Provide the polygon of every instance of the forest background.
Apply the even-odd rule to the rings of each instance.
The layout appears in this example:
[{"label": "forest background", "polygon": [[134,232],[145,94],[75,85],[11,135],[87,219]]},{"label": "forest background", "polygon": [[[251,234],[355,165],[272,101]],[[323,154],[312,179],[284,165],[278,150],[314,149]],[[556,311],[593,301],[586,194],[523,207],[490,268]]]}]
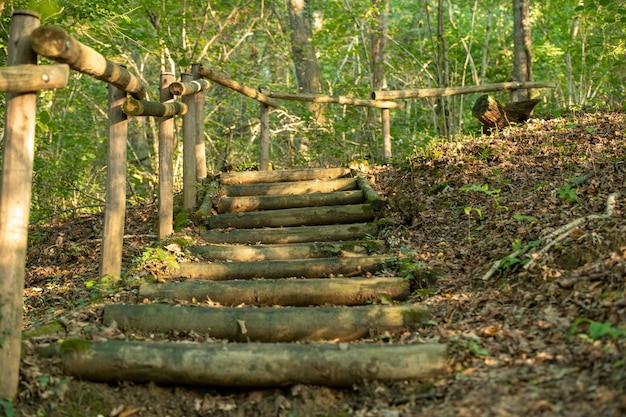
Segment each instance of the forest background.
[{"label": "forest background", "polygon": [[[0,56],[6,66],[9,24],[13,10],[32,9],[42,13],[42,25],[58,25],[111,60],[123,64],[142,79],[148,89],[148,99],[158,100],[159,74],[172,71],[178,77],[196,62],[223,72],[236,81],[252,87],[264,86],[272,90],[297,92],[289,0],[181,0],[90,0],[80,1],[5,1],[0,20]],[[385,16],[385,77],[389,90],[476,85],[509,81],[513,73],[513,9],[511,0],[391,0]],[[624,110],[626,75],[626,6],[623,1],[597,0],[547,0],[531,3],[533,81],[555,81],[558,87],[534,92],[542,101],[535,110],[538,117],[550,117],[582,110]],[[51,216],[79,211],[96,212],[104,209],[107,133],[107,85],[73,71],[67,89],[39,92],[31,222],[44,221]],[[319,125],[305,103],[281,102],[282,106],[270,112],[271,160],[274,169],[307,166],[341,166],[353,159],[367,159],[372,163],[383,162],[378,109],[330,105],[325,110],[326,123]],[[310,40],[319,63],[321,94],[368,98],[373,90],[372,37],[380,28],[380,0],[308,0],[305,11],[314,35]],[[258,161],[259,107],[257,102],[213,83],[205,95],[205,139],[209,172],[254,168]],[[400,163],[430,143],[480,133],[480,124],[471,117],[471,107],[479,94],[443,98],[407,100],[405,109],[391,111],[391,132],[395,160]],[[129,197],[133,203],[156,200],[157,122],[151,118],[131,118],[129,137]],[[182,176],[182,140],[178,140],[175,170],[179,183]],[[497,98],[508,102],[508,93],[497,93]],[[176,124],[179,138],[182,133],[180,122]]]}]

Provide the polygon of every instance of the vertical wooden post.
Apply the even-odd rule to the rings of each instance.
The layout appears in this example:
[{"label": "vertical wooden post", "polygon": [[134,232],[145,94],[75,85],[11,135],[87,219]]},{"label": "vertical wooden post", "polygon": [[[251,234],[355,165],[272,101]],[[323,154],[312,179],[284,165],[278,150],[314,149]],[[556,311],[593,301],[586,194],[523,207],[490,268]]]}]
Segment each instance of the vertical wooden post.
[{"label": "vertical wooden post", "polygon": [[[196,115],[196,144],[195,148],[197,179],[204,180],[207,176],[207,165],[204,138],[204,91],[199,91],[193,95]],[[192,64],[192,74],[194,81],[202,78],[199,74],[199,70],[200,64]]]},{"label": "vertical wooden post", "polygon": [[385,108],[381,110],[381,122],[382,128],[383,150],[383,155],[385,160],[387,161],[391,160],[392,156],[392,147],[390,129],[390,109]]},{"label": "vertical wooden post", "polygon": [[[197,182],[196,165],[196,122],[194,100],[193,95],[187,95],[182,97],[182,102],[187,105],[188,109],[187,113],[183,115],[183,205],[183,209],[191,211],[196,207],[196,196],[197,192],[196,187]],[[192,81],[193,76],[190,74],[181,74],[181,82],[188,82]]]},{"label": "vertical wooden post", "polygon": [[[0,373],[0,399],[16,397],[18,389],[22,326],[24,280],[30,205],[31,201],[36,109],[36,93],[6,94],[5,133],[3,155],[3,167],[0,182]],[[8,65],[37,64],[37,57],[30,47],[29,34],[40,25],[39,15],[30,11],[19,10],[14,13],[9,30]]]},{"label": "vertical wooden post", "polygon": [[110,84],[108,84],[108,126],[109,130],[108,137],[107,172],[105,215],[101,255],[100,278],[108,277],[112,279],[119,279],[121,272],[122,252],[124,231],[126,200],[126,181],[128,125],[127,116],[121,109],[127,93]]},{"label": "vertical wooden post", "polygon": [[[159,151],[159,161],[158,214],[158,238],[163,239],[173,233],[173,160],[174,138],[174,121],[172,116],[161,118],[159,124],[159,137],[158,141]],[[173,96],[169,90],[169,86],[174,80],[174,74],[170,73],[162,73],[160,77],[160,101],[165,102],[173,100]]]},{"label": "vertical wooden post", "polygon": [[270,139],[269,138],[269,106],[264,103],[260,103],[260,170],[263,171],[268,171],[269,169]]}]

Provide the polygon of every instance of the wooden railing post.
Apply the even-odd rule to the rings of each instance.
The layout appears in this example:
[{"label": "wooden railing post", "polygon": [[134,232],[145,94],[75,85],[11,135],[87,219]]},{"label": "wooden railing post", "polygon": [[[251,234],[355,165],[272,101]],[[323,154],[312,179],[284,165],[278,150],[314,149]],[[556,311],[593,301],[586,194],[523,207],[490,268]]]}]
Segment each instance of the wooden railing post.
[{"label": "wooden railing post", "polygon": [[109,83],[108,88],[108,123],[109,127],[108,140],[107,173],[105,216],[101,254],[100,278],[108,277],[114,279],[119,279],[121,272],[122,252],[124,231],[126,200],[126,173],[127,163],[126,159],[128,127],[127,116],[122,110],[122,106],[126,97],[126,92]]},{"label": "wooden railing post", "polygon": [[[12,93],[6,95],[5,130],[2,173],[0,181],[0,348],[0,399],[16,397],[18,389],[22,328],[23,296],[29,213],[31,200],[36,110],[36,93]],[[31,49],[29,35],[40,23],[39,17],[35,12],[21,10],[14,12],[9,31],[8,65],[37,64],[37,56]]]},{"label": "wooden railing post", "polygon": [[387,161],[391,160],[392,156],[392,146],[390,128],[390,109],[384,107],[381,111],[382,141],[383,139],[383,155],[385,160]]},{"label": "wooden railing post", "polygon": [[[183,124],[183,209],[191,211],[195,208],[196,204],[197,187],[196,158],[195,152],[196,148],[196,108],[194,105],[194,95],[187,95],[182,97],[182,102],[187,105],[188,111],[182,116]],[[193,76],[187,73],[181,75],[181,81],[184,83],[192,81]]]},{"label": "wooden railing post", "polygon": [[[195,111],[196,129],[196,143],[195,147],[196,165],[196,172],[198,180],[204,180],[207,176],[207,168],[206,153],[204,139],[204,91],[200,90],[193,95]],[[199,69],[200,63],[192,64],[192,72],[193,80],[199,80],[202,78],[199,73]]]},{"label": "wooden railing post", "polygon": [[[161,118],[159,124],[158,157],[159,165],[158,210],[158,238],[163,239],[173,233],[173,158],[174,136],[174,121],[172,116]],[[173,100],[173,95],[170,93],[169,86],[174,80],[174,74],[168,73],[162,73],[160,77],[160,101],[163,103]]]}]

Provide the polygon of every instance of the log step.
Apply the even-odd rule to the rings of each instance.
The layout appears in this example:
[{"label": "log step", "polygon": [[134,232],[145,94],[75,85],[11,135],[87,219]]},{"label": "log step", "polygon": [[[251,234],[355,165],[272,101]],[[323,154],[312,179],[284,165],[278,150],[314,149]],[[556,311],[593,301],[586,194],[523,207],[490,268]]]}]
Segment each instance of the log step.
[{"label": "log step", "polygon": [[265,211],[259,211],[240,213],[227,213],[209,217],[208,225],[210,229],[230,228],[249,229],[263,227],[287,227],[355,223],[371,221],[376,217],[371,204],[353,204],[351,205],[343,205],[316,207],[293,208]]},{"label": "log step", "polygon": [[203,257],[209,260],[228,261],[253,261],[322,258],[334,256],[344,253],[365,255],[386,250],[386,243],[382,240],[322,242],[264,245],[242,245],[210,244],[186,248],[193,255]]},{"label": "log step", "polygon": [[381,255],[379,256],[372,256],[337,258],[303,259],[287,260],[277,260],[250,262],[202,263],[181,263],[172,278],[181,278],[219,281],[241,279],[270,278],[322,278],[331,276],[364,274],[362,273],[380,271],[395,258],[391,256]]},{"label": "log step", "polygon": [[340,178],[351,174],[350,168],[314,168],[312,169],[297,169],[274,171],[251,171],[227,173],[222,173],[220,177],[220,183],[224,185],[246,184],[265,183],[299,181],[318,180],[324,180]]},{"label": "log step", "polygon": [[139,290],[139,299],[153,300],[202,301],[208,300],[226,306],[237,306],[241,304],[252,306],[296,306],[303,307],[315,305],[328,305],[332,304],[350,306],[381,302],[386,298],[398,301],[406,300],[410,293],[409,282],[403,278],[393,277],[367,278],[305,279],[285,280],[268,279],[258,280],[209,281],[190,280],[182,282],[171,282],[142,284]]},{"label": "log step", "polygon": [[357,344],[353,345],[321,343],[309,344],[291,344],[151,343],[112,341],[95,343],[84,340],[69,340],[47,349],[46,356],[60,356],[62,365],[66,374],[85,380],[112,382],[123,380],[139,383],[154,382],[158,384],[180,384],[200,386],[259,387],[277,387],[304,384],[340,387],[351,387],[355,384],[371,381],[393,382],[433,377],[445,373],[448,365],[446,345],[440,344],[398,345]]},{"label": "log step", "polygon": [[346,307],[286,307],[282,308],[270,307],[215,307],[177,306],[165,304],[145,304],[131,305],[113,304],[104,306],[103,320],[106,325],[116,324],[122,331],[168,332],[174,329],[180,332],[194,332],[208,335],[213,338],[239,342],[261,342],[266,343],[328,341],[352,341],[372,336],[372,332],[398,331],[413,328],[429,320],[429,313],[427,308],[419,306],[381,306],[377,305]]},{"label": "log step", "polygon": [[360,204],[365,200],[363,190],[354,190],[352,191],[343,191],[322,193],[291,195],[286,196],[280,195],[258,196],[224,197],[219,198],[216,203],[216,209],[218,213],[223,213],[246,212],[258,210],[272,210],[289,208],[326,206],[352,204]]},{"label": "log step", "polygon": [[318,180],[291,182],[265,183],[237,185],[223,185],[222,188],[226,195],[231,197],[236,196],[250,196],[273,195],[293,195],[343,191],[358,190],[357,178],[340,178],[331,180]]},{"label": "log step", "polygon": [[199,233],[202,239],[208,243],[253,244],[281,244],[311,242],[324,241],[338,241],[362,239],[378,235],[378,225],[374,223],[356,223],[354,224],[292,227],[247,229],[239,230],[238,229],[221,231],[219,230],[211,230]]}]

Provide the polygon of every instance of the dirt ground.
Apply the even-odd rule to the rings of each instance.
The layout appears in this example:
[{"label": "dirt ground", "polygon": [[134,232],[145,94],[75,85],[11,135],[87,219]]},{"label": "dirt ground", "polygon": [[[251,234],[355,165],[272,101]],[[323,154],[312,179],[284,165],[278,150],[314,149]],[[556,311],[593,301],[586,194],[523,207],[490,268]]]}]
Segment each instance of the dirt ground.
[{"label": "dirt ground", "polygon": [[[595,113],[532,122],[492,134],[429,147],[418,152],[405,164],[371,167],[378,192],[388,199],[382,236],[411,269],[419,284],[410,301],[429,306],[434,321],[418,330],[394,335],[380,343],[440,342],[449,345],[449,372],[434,380],[391,383],[364,383],[345,389],[301,385],[263,390],[177,387],[126,383],[107,384],[78,381],[64,375],[59,362],[37,356],[37,347],[76,335],[94,340],[122,339],[127,336],[101,325],[98,305],[131,297],[140,274],[136,265],[150,266],[145,254],[158,245],[154,236],[155,206],[133,207],[128,214],[124,255],[128,278],[117,288],[96,282],[103,216],[83,216],[31,228],[25,294],[25,336],[20,393],[13,403],[0,402],[0,415],[20,416],[417,416],[626,416],[626,140],[626,114]],[[194,235],[190,227],[179,234]]]}]

